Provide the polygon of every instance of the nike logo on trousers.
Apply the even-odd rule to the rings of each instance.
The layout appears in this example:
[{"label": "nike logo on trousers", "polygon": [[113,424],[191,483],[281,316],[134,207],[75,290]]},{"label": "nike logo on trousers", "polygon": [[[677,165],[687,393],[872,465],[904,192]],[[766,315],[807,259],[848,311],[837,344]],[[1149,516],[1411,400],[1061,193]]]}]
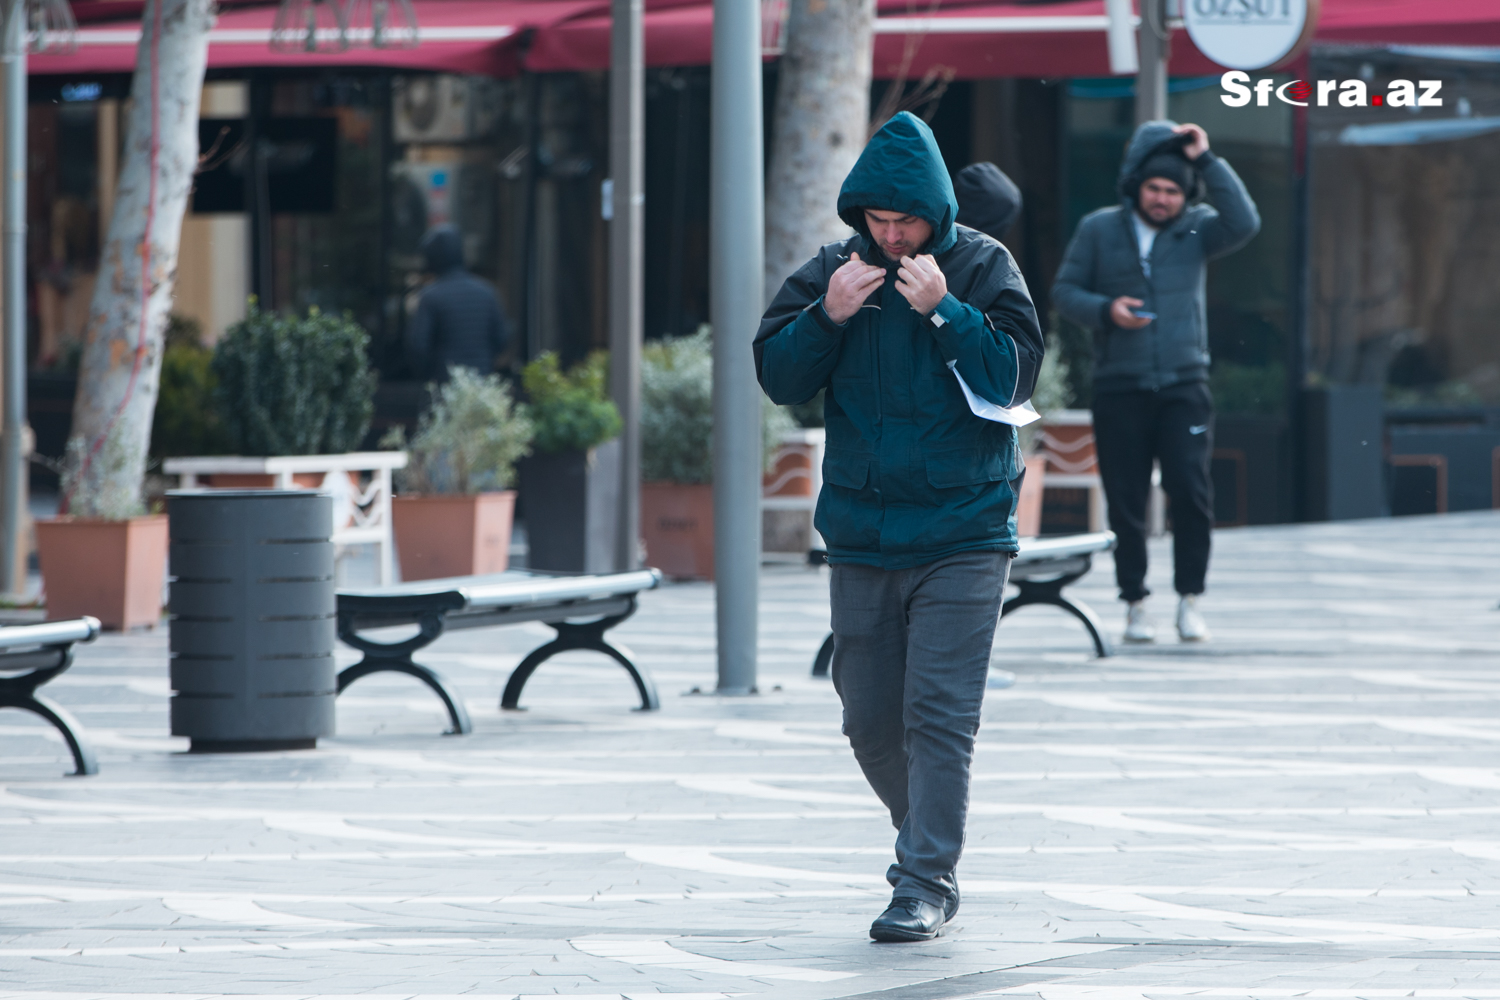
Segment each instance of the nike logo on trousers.
[{"label": "nike logo on trousers", "polygon": [[1188,430],[1189,434],[1194,435],[1200,435],[1206,432],[1208,425],[1195,425],[1189,427]]}]

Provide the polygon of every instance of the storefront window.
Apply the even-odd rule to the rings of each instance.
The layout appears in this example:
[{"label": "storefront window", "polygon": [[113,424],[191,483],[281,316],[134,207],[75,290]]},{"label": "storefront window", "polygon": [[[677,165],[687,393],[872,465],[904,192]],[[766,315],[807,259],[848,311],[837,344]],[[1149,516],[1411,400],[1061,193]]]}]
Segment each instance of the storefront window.
[{"label": "storefront window", "polygon": [[[1308,369],[1315,383],[1381,385],[1388,410],[1469,407],[1500,404],[1500,339],[1493,334],[1500,309],[1500,252],[1492,235],[1500,224],[1500,63],[1439,58],[1457,51],[1399,49],[1317,57],[1313,73],[1318,80],[1361,81],[1370,100],[1365,106],[1343,107],[1336,101],[1309,110],[1312,151],[1312,296]],[[1393,93],[1391,80],[1438,81],[1441,106],[1391,106],[1395,100],[1373,101]]]}]

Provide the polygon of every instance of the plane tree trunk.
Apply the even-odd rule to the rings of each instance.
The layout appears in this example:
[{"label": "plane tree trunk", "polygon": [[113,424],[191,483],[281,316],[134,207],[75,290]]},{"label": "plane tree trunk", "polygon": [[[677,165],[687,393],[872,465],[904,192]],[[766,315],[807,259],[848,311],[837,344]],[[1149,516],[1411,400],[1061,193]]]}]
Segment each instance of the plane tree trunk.
[{"label": "plane tree trunk", "polygon": [[789,0],[785,47],[780,63],[773,124],[771,161],[767,181],[766,214],[765,293],[768,302],[786,278],[811,257],[821,245],[848,236],[848,227],[836,216],[838,190],[868,138],[874,0]]},{"label": "plane tree trunk", "polygon": [[198,161],[198,118],[213,0],[146,0],[120,177],[87,325],[66,468],[63,512],[88,517],[123,518],[139,506],[156,399],[164,334],[172,302],[182,224]]}]

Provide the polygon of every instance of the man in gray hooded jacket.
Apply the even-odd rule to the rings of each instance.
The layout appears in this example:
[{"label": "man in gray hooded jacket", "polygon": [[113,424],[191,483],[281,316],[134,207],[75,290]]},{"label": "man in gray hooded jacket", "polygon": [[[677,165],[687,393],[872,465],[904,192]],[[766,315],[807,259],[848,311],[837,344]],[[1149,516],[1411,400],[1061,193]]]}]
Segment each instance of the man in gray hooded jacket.
[{"label": "man in gray hooded jacket", "polygon": [[1205,585],[1213,516],[1211,469],[1213,410],[1207,381],[1209,362],[1205,298],[1206,262],[1244,246],[1260,228],[1257,209],[1233,168],[1210,151],[1207,133],[1198,126],[1157,120],[1140,125],[1129,144],[1120,174],[1121,203],[1085,216],[1068,248],[1052,292],[1060,314],[1095,333],[1094,433],[1111,526],[1118,539],[1115,561],[1120,597],[1129,604],[1125,639],[1151,642],[1155,633],[1146,614],[1146,514],[1153,460],[1160,462],[1163,487],[1169,498],[1174,539],[1175,587],[1181,597],[1176,620],[1180,639],[1204,641],[1209,635],[1195,604]]}]

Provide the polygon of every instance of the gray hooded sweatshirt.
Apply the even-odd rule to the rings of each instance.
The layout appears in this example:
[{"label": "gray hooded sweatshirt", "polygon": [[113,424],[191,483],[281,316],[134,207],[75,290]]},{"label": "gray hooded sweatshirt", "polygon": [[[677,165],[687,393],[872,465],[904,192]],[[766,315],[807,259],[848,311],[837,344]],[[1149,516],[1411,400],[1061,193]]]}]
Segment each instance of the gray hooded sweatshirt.
[{"label": "gray hooded sweatshirt", "polygon": [[[1142,266],[1132,217],[1143,164],[1156,153],[1180,149],[1186,137],[1174,134],[1175,121],[1153,121],[1140,125],[1129,144],[1120,174],[1121,204],[1093,212],[1081,221],[1060,266],[1051,295],[1061,315],[1095,334],[1095,392],[1154,390],[1185,382],[1206,380],[1210,361],[1206,325],[1206,262],[1241,248],[1259,231],[1260,220],[1256,207],[1235,171],[1210,151],[1191,163],[1200,180],[1188,187],[1188,202],[1181,214],[1157,234],[1149,254],[1149,276]],[[1139,331],[1116,327],[1108,317],[1111,302],[1122,295],[1140,299],[1157,318]]]}]

